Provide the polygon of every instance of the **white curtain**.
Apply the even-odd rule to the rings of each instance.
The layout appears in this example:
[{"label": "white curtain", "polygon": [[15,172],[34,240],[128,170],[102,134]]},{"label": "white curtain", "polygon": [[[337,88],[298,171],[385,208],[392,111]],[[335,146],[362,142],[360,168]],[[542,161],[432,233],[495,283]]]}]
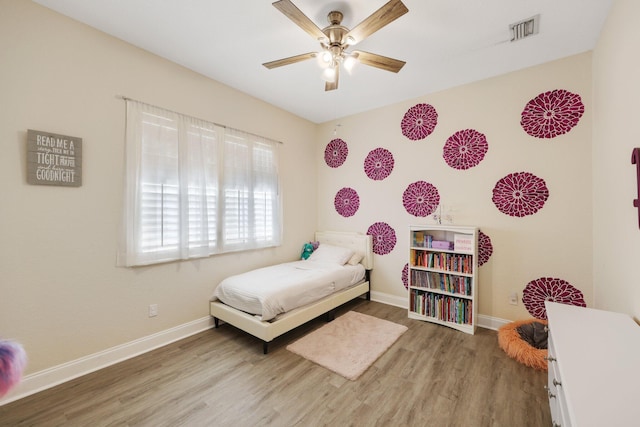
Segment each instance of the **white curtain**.
[{"label": "white curtain", "polygon": [[127,100],[124,207],[122,220],[123,228],[118,255],[118,265],[131,266],[208,256],[215,253],[277,245],[281,242],[279,182],[277,171],[278,143],[262,138],[132,100]]},{"label": "white curtain", "polygon": [[278,143],[244,132],[227,128],[225,132],[224,165],[224,196],[223,227],[225,247],[230,250],[271,246],[274,241],[280,242],[280,225],[278,173]]}]

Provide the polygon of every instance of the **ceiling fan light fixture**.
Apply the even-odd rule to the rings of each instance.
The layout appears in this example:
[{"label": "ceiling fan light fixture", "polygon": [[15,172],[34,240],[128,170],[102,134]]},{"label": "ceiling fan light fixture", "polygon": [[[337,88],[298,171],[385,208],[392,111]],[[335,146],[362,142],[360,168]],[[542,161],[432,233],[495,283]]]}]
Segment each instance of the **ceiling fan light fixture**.
[{"label": "ceiling fan light fixture", "polygon": [[332,91],[338,89],[338,83],[341,66],[349,73],[356,61],[369,66],[396,73],[404,66],[406,62],[371,53],[362,51],[350,53],[345,50],[349,47],[363,41],[369,36],[392,22],[409,11],[401,0],[388,0],[385,4],[354,27],[350,29],[341,25],[343,18],[342,12],[333,10],[328,13],[327,18],[330,25],[320,28],[295,5],[292,0],[277,0],[272,5],[298,26],[320,43],[320,51],[303,54],[262,64],[269,69],[299,62],[311,58],[316,58],[319,66],[323,68],[321,76],[325,82],[325,91]]},{"label": "ceiling fan light fixture", "polygon": [[351,71],[357,62],[358,53],[354,54],[345,54],[342,62],[344,67],[347,72],[351,72]]},{"label": "ceiling fan light fixture", "polygon": [[334,59],[330,51],[321,51],[316,54],[317,63],[320,68],[325,69],[329,67],[334,63]]},{"label": "ceiling fan light fixture", "polygon": [[322,75],[322,79],[327,82],[333,83],[336,79],[336,72],[334,67],[328,67],[323,71]]}]

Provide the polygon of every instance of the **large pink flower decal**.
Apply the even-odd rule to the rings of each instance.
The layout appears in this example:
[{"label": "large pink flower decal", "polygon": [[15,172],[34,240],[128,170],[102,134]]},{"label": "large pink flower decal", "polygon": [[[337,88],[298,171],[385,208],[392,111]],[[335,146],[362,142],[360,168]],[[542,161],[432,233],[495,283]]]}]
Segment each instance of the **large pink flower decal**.
[{"label": "large pink flower decal", "polygon": [[539,319],[547,319],[546,310],[544,304],[545,301],[551,301],[576,306],[587,307],[583,295],[581,291],[574,287],[563,279],[543,277],[532,281],[528,283],[523,291],[523,295],[522,300],[525,307],[531,315]]},{"label": "large pink flower decal", "polygon": [[402,134],[411,140],[420,140],[425,138],[432,133],[437,123],[438,114],[433,106],[422,103],[411,107],[405,114],[401,122]]},{"label": "large pink flower decal", "polygon": [[559,135],[569,132],[579,121],[584,112],[584,106],[579,95],[570,92],[565,90],[560,89],[545,92],[539,95],[528,102],[521,114],[521,125],[526,132],[530,135],[539,138],[553,138]]},{"label": "large pink flower decal", "polygon": [[436,187],[431,184],[424,181],[416,181],[418,182],[411,183],[405,190],[403,194],[403,205],[408,213],[417,217],[425,217],[433,213],[436,209],[440,201],[439,193]]},{"label": "large pink flower decal", "polygon": [[326,147],[324,156],[326,164],[332,168],[336,168],[342,165],[346,159],[348,154],[348,147],[345,141],[339,139],[334,139],[329,142]]},{"label": "large pink flower decal", "polygon": [[543,207],[549,196],[549,191],[544,180],[528,172],[517,172],[508,175],[498,181],[494,187],[492,200],[497,208],[502,212],[508,215],[516,217],[522,217],[533,214]]},{"label": "large pink flower decal", "polygon": [[484,134],[472,129],[459,130],[447,139],[443,149],[443,157],[448,165],[454,169],[465,170],[478,165],[483,159],[488,150],[488,146],[486,138]]},{"label": "large pink flower decal", "polygon": [[409,267],[408,263],[406,263],[402,270],[401,277],[405,289],[408,289],[408,275]]},{"label": "large pink flower decal", "polygon": [[395,230],[385,222],[376,222],[369,227],[366,234],[372,236],[373,244],[373,251],[375,254],[382,255],[390,253],[394,248],[397,242]]},{"label": "large pink flower decal", "polygon": [[394,157],[390,151],[383,148],[377,148],[371,151],[370,151],[364,161],[364,170],[367,176],[373,180],[382,180],[389,176],[393,169],[394,165]]},{"label": "large pink flower decal", "polygon": [[334,205],[336,210],[341,216],[346,217],[350,217],[354,215],[357,211],[359,207],[359,198],[358,194],[353,188],[345,187],[338,191],[335,197],[334,201]]},{"label": "large pink flower decal", "polygon": [[487,262],[491,256],[493,252],[493,248],[492,243],[490,237],[481,231],[479,231],[478,236],[479,240],[478,245],[478,265],[481,266]]}]

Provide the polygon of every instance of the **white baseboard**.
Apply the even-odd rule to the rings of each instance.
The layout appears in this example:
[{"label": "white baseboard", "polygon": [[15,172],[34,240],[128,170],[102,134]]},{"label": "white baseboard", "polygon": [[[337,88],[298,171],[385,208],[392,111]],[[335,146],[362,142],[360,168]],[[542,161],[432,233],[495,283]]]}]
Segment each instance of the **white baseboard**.
[{"label": "white baseboard", "polygon": [[507,320],[499,318],[483,315],[477,315],[478,322],[478,326],[484,328],[488,329],[497,330],[502,326],[512,322],[511,320]]},{"label": "white baseboard", "polygon": [[[213,327],[213,318],[209,316],[127,343],[25,376],[17,387],[0,400],[0,406],[28,396],[98,370],[142,354],[203,331]],[[407,299],[403,297],[372,291],[370,298],[374,301],[402,308],[407,310]],[[496,330],[501,326],[511,321],[483,315],[478,315],[478,327]]]},{"label": "white baseboard", "polygon": [[408,302],[407,297],[400,297],[393,295],[388,294],[374,291],[371,291],[371,300],[373,301],[382,303],[406,309],[408,308]]},{"label": "white baseboard", "polygon": [[185,338],[213,327],[213,317],[207,316],[179,326],[127,343],[59,365],[25,376],[17,387],[0,400],[0,406],[36,393],[98,370]]}]

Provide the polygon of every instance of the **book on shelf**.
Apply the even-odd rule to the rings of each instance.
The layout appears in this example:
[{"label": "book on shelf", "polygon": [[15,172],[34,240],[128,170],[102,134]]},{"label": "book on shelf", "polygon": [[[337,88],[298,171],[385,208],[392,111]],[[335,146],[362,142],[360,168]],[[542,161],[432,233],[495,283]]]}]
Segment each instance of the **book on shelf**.
[{"label": "book on shelf", "polygon": [[424,237],[424,233],[421,231],[418,231],[414,232],[414,246],[424,247],[425,245]]},{"label": "book on shelf", "polygon": [[418,290],[411,290],[410,307],[411,311],[422,316],[431,317],[442,321],[465,325],[472,325],[472,301],[465,299],[426,292]]},{"label": "book on shelf", "polygon": [[430,252],[420,257],[420,264],[414,264],[418,265],[441,270],[467,274],[471,274],[473,269],[472,255],[445,253],[432,253]]},{"label": "book on shelf", "polygon": [[413,232],[413,245],[414,247],[418,247],[431,248],[433,240],[433,236],[427,234],[422,231],[417,231]]},{"label": "book on shelf", "polygon": [[457,232],[454,236],[454,250],[464,252],[473,252],[474,246],[474,240],[473,235],[469,234],[458,234]]},{"label": "book on shelf", "polygon": [[411,249],[412,259],[412,266],[417,266],[444,270],[468,274],[471,274],[473,269],[473,258],[471,254],[463,254],[440,252],[434,252],[426,250],[416,249]]},{"label": "book on shelf", "polygon": [[447,241],[443,240],[433,240],[431,243],[431,247],[437,249],[451,250],[453,247],[454,243],[452,242]]},{"label": "book on shelf", "polygon": [[413,246],[424,246],[424,233],[421,231],[415,231],[413,234]]},{"label": "book on shelf", "polygon": [[435,289],[454,294],[459,294],[465,296],[471,296],[472,289],[471,284],[471,277],[467,276],[460,276],[449,274],[429,271],[417,270],[412,270],[410,277],[412,287]]}]

